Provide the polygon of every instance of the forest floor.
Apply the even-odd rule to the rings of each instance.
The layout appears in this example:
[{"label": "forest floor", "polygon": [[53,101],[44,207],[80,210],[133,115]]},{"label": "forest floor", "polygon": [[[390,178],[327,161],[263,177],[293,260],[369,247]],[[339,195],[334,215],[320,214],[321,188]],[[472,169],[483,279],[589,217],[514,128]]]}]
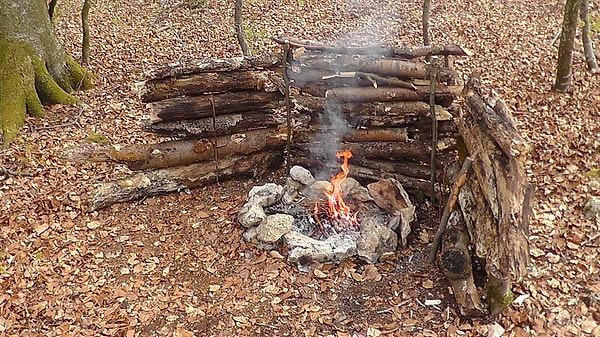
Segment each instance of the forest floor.
[{"label": "forest floor", "polygon": [[[534,214],[530,230],[531,265],[529,275],[515,284],[515,295],[526,295],[494,319],[460,319],[447,283],[436,267],[425,267],[422,256],[435,230],[435,223],[421,216],[418,220],[421,232],[412,239],[410,248],[393,254],[373,267],[353,260],[325,267],[320,274],[304,273],[287,264],[280,254],[261,250],[244,241],[235,216],[251,186],[284,178],[280,170],[260,179],[241,179],[88,212],[89,195],[95,184],[128,175],[127,167],[106,163],[73,163],[62,160],[65,151],[105,137],[115,144],[157,143],[158,137],[142,131],[147,110],[130,88],[144,70],[184,58],[241,56],[233,29],[233,1],[183,1],[188,5],[176,6],[170,1],[124,1],[94,0],[90,18],[92,36],[90,69],[98,75],[97,88],[76,94],[86,103],[75,106],[50,106],[44,119],[28,119],[20,139],[0,153],[0,245],[0,336],[471,336],[519,336],[600,336],[598,304],[588,306],[582,299],[587,293],[600,293],[599,221],[583,219],[583,207],[588,197],[600,195],[599,184],[588,172],[600,169],[600,79],[587,74],[579,41],[574,56],[573,92],[566,94],[552,93],[557,50],[551,43],[559,32],[564,1],[433,1],[431,16],[432,41],[437,44],[460,44],[474,52],[473,57],[457,59],[454,66],[465,78],[473,69],[482,69],[484,88],[498,92],[514,110],[519,129],[533,147],[526,167],[529,181],[536,186]],[[384,42],[396,45],[421,45],[421,1],[341,0],[307,0],[301,1],[245,0],[245,21],[255,53],[281,52],[269,37],[283,36],[359,45]],[[54,23],[60,39],[72,56],[80,57],[80,1],[59,1]],[[438,306],[422,305],[429,299],[442,300]],[[596,6],[591,13],[598,20],[600,14]]]}]

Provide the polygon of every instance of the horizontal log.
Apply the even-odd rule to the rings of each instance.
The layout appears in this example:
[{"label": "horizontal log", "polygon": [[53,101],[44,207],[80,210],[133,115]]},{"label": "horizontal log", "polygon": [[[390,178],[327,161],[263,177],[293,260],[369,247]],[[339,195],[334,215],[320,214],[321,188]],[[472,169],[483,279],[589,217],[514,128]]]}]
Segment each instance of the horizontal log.
[{"label": "horizontal log", "polygon": [[456,45],[437,45],[406,47],[394,47],[383,45],[375,45],[360,47],[349,47],[337,45],[326,45],[322,43],[308,40],[300,40],[292,38],[280,37],[282,38],[273,38],[274,41],[281,44],[289,43],[292,47],[305,49],[311,51],[340,54],[382,56],[390,57],[394,56],[408,58],[414,58],[435,55],[440,55],[471,56],[474,54],[470,50]]},{"label": "horizontal log", "polygon": [[300,72],[295,72],[292,68],[288,68],[287,72],[293,86],[302,88],[314,85],[320,85],[334,87],[346,86],[361,87],[386,87],[391,86],[412,89],[417,89],[412,82],[401,80],[395,77],[383,76],[377,74],[353,71],[351,72],[342,72],[326,70],[314,68],[303,67]]},{"label": "horizontal log", "polygon": [[[396,117],[408,115],[413,115],[426,116],[429,121],[430,107],[428,103],[417,101],[379,102],[370,102],[366,103],[356,102],[331,102],[322,97],[297,95],[293,97],[293,102],[296,109],[316,113],[322,113],[328,110],[332,110],[339,111],[346,115],[353,116],[387,116]],[[437,104],[435,108],[437,120],[440,121],[450,120],[454,117],[447,109]]]},{"label": "horizontal log", "polygon": [[[397,179],[402,185],[406,189],[410,191],[418,191],[423,193],[426,195],[430,189],[430,185],[429,180],[406,176],[397,172],[383,171],[354,164],[349,164],[349,176],[358,180],[365,182],[370,182],[379,181],[383,179],[392,178]],[[291,157],[291,164],[305,167],[309,167],[313,170],[316,169],[326,171],[337,172],[339,169],[339,163],[329,166],[323,161],[316,161],[300,155]]]},{"label": "horizontal log", "polygon": [[[336,88],[328,90],[325,94],[325,98],[332,101],[343,102],[382,102],[405,101],[419,101],[428,102],[430,95],[428,91],[413,90],[402,88],[374,88],[370,87],[358,88],[347,87],[349,88]],[[444,107],[449,107],[452,103],[456,96],[456,92],[453,88],[452,91],[440,91],[435,94],[436,103]]]},{"label": "horizontal log", "polygon": [[[156,144],[143,144],[135,145],[102,147],[89,154],[89,157],[99,161],[113,161],[127,165],[131,170],[139,170],[154,169],[184,165],[219,158],[224,158],[234,155],[250,154],[265,149],[271,149],[282,148],[286,141],[286,131],[275,129],[263,129],[217,137],[213,139],[201,139],[197,140],[191,139],[169,141]],[[215,155],[215,146],[218,151]]]},{"label": "horizontal log", "polygon": [[349,150],[356,156],[367,158],[373,158],[393,160],[403,160],[415,162],[426,162],[430,156],[430,150],[428,144],[419,142],[341,142],[334,139],[330,141],[316,141],[304,143],[294,143],[293,147],[302,151],[307,157],[323,160],[334,158],[338,149],[345,149]]},{"label": "horizontal log", "polygon": [[167,99],[149,104],[151,111],[151,122],[169,121],[204,118],[213,116],[213,101],[214,103],[214,111],[216,115],[236,113],[247,111],[273,109],[279,108],[283,106],[283,96],[278,92],[229,92],[219,94],[188,97],[182,97]]},{"label": "horizontal log", "polygon": [[[429,64],[404,60],[368,56],[344,55],[336,55],[332,56],[324,55],[303,55],[294,60],[298,66],[322,69],[341,72],[357,71],[407,79],[429,79]],[[439,81],[446,81],[458,77],[457,73],[449,68],[441,67],[438,76]]]},{"label": "horizontal log", "polygon": [[278,89],[272,82],[267,71],[263,70],[239,70],[241,71],[223,72],[208,72],[191,74],[157,79],[153,79],[138,83],[135,87],[138,95],[143,102],[153,102],[175,97],[184,96],[194,96],[206,93],[215,93],[231,91],[261,91],[272,92]]},{"label": "horizontal log", "polygon": [[221,159],[216,162],[210,161],[183,166],[173,167],[150,171],[137,173],[125,178],[100,184],[93,193],[90,210],[95,211],[117,203],[141,199],[156,195],[204,186],[220,181],[243,175],[253,177],[261,176],[281,161],[281,151],[269,151],[256,153],[252,155],[236,156]]},{"label": "horizontal log", "polygon": [[173,62],[166,65],[150,69],[142,73],[143,80],[153,79],[157,79],[169,77],[174,77],[203,72],[222,72],[233,71],[243,69],[262,69],[275,67],[281,65],[281,57],[278,55],[256,55],[258,56],[246,57],[220,58],[203,58],[181,61]]},{"label": "horizontal log", "polygon": [[264,111],[258,111],[218,115],[214,119],[210,117],[198,119],[191,119],[154,123],[147,126],[147,130],[163,136],[182,138],[209,138],[215,136],[220,136],[260,129],[271,128],[284,124],[286,120],[284,116],[273,110],[266,110]]},{"label": "horizontal log", "polygon": [[353,142],[406,142],[408,139],[407,128],[383,128],[353,129],[347,130],[340,134],[340,132],[334,128],[325,126],[318,124],[303,125],[302,127],[295,126],[293,130],[293,141],[299,143],[308,142],[321,136],[316,134],[327,135],[334,135],[338,134],[342,141]]}]

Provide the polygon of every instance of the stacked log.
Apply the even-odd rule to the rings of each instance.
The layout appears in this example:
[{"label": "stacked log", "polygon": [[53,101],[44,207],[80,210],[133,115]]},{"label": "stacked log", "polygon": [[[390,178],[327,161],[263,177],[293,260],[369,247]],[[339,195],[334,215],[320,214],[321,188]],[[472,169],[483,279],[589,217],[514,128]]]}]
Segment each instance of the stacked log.
[{"label": "stacked log", "polygon": [[[118,182],[101,185],[95,193],[92,209],[98,209],[114,203],[191,187],[239,174],[246,174],[246,165],[231,165],[233,159],[256,157],[256,162],[266,166],[250,170],[252,175],[267,171],[271,164],[280,163],[286,149],[290,155],[288,164],[298,164],[318,170],[324,168],[323,159],[332,151],[329,142],[317,141],[318,135],[327,129],[328,123],[323,119],[329,106],[334,104],[341,112],[348,131],[339,138],[339,147],[349,149],[355,154],[351,164],[351,176],[369,181],[395,177],[409,189],[427,192],[429,184],[432,123],[430,113],[435,110],[440,135],[438,165],[453,158],[455,129],[450,108],[457,90],[447,82],[456,74],[450,69],[441,66],[435,93],[436,104],[433,111],[428,103],[430,99],[429,65],[412,58],[429,55],[466,55],[464,50],[458,47],[391,48],[387,47],[351,48],[315,47],[315,43],[292,51],[292,56],[283,65],[280,58],[263,56],[250,58],[204,59],[172,64],[143,73],[143,81],[135,85],[140,99],[148,104],[150,115],[147,131],[171,138],[157,144],[102,147],[84,155],[91,159],[116,161],[138,172]],[[294,92],[289,103],[294,114],[287,115],[285,93],[290,86]],[[283,68],[291,82],[284,83]],[[197,170],[198,179],[189,176]],[[300,52],[304,48],[313,51]]]},{"label": "stacked log", "polygon": [[[430,65],[414,58],[435,54],[469,55],[468,51],[454,46],[421,49],[372,47],[368,48],[352,48],[323,45],[308,41],[282,40],[278,42],[296,47],[293,59],[288,60],[287,75],[292,86],[300,89],[300,94],[293,97],[297,113],[310,115],[310,122],[294,129],[292,163],[319,169],[337,165],[332,158],[332,148],[349,149],[353,154],[350,166],[350,177],[370,181],[386,178],[396,178],[409,190],[429,193],[430,189],[433,121],[431,116]],[[454,142],[456,132],[450,107],[460,88],[447,83],[454,83],[456,75],[454,71],[446,67],[441,67],[435,85],[435,110],[439,139],[437,146],[438,155],[435,175],[440,181],[446,161],[454,160],[455,147]],[[328,115],[332,111],[343,120],[328,121]]]}]

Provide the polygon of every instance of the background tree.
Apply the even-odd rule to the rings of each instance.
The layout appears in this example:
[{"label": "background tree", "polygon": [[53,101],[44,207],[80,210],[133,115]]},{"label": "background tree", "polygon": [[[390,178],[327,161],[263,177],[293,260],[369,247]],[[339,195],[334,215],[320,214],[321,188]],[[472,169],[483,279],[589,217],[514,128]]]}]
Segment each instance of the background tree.
[{"label": "background tree", "polygon": [[88,20],[89,13],[91,6],[91,0],[85,0],[83,5],[81,14],[82,24],[82,52],[81,63],[85,64],[89,63],[90,53],[90,36]]},{"label": "background tree", "polygon": [[91,88],[92,84],[90,80],[91,74],[82,68],[73,58],[68,55],[58,41],[53,30],[45,0],[0,0],[0,132],[3,136],[4,147],[14,140],[25,119],[26,113],[36,116],[42,116],[44,111],[42,104],[65,104],[75,103],[79,100],[70,94],[74,90]]},{"label": "background tree", "polygon": [[243,56],[251,56],[251,53],[248,44],[245,32],[243,28],[243,0],[235,0],[234,23],[238,41],[242,50]]},{"label": "background tree", "polygon": [[579,16],[579,9],[581,8],[582,0],[567,0],[565,5],[563,22],[558,53],[558,64],[554,89],[559,92],[567,92],[570,88],[572,73],[572,61],[573,47]]},{"label": "background tree", "polygon": [[600,73],[600,68],[598,65],[593,45],[592,40],[590,36],[591,32],[590,18],[589,11],[589,0],[582,0],[581,11],[581,18],[584,23],[582,31],[582,41],[588,69],[592,74]]}]

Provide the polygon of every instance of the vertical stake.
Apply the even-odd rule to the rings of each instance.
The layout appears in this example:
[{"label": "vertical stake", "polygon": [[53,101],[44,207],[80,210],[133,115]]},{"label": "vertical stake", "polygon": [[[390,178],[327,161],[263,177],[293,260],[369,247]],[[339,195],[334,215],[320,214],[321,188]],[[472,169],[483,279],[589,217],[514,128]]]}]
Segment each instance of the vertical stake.
[{"label": "vertical stake", "polygon": [[431,157],[430,167],[431,171],[430,178],[431,186],[430,190],[432,203],[436,202],[435,201],[435,194],[436,172],[436,157],[437,153],[438,131],[438,125],[435,106],[436,100],[435,100],[437,76],[439,70],[438,57],[432,57],[429,69],[430,85],[430,98],[429,96],[430,113],[432,121],[432,134]]},{"label": "vertical stake", "polygon": [[209,100],[211,104],[212,114],[212,118],[213,138],[212,142],[213,148],[215,167],[216,181],[218,184],[219,180],[219,175],[218,152],[217,135],[216,124],[216,112],[214,100],[214,95],[210,95]]},{"label": "vertical stake", "polygon": [[287,121],[287,139],[285,151],[286,153],[286,172],[289,172],[290,169],[291,145],[292,132],[291,127],[291,117],[290,94],[290,83],[289,78],[287,72],[287,64],[289,56],[290,48],[290,43],[286,40],[285,42],[282,63],[282,76],[285,84],[284,89],[285,98],[287,113],[286,119]]}]

